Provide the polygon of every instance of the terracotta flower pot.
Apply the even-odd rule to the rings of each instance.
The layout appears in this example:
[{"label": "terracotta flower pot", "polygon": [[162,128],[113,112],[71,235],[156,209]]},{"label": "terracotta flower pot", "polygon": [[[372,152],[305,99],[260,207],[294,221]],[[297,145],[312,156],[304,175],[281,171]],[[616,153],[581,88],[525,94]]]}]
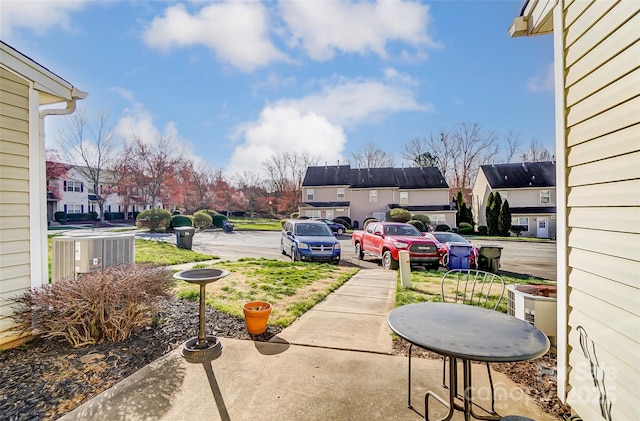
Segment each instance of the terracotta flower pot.
[{"label": "terracotta flower pot", "polygon": [[264,333],[272,307],[270,303],[259,301],[254,301],[243,304],[243,310],[245,317],[245,321],[248,333],[252,335],[258,335]]}]

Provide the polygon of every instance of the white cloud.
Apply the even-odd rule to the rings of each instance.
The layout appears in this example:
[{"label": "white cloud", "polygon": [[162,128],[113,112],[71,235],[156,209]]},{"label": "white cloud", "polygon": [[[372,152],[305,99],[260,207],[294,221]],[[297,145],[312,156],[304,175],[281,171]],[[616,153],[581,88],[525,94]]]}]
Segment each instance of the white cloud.
[{"label": "white cloud", "polygon": [[15,1],[2,1],[0,6],[1,10],[0,17],[0,37],[5,38],[9,37],[19,28],[26,28],[40,35],[44,33],[51,28],[58,27],[67,30],[73,29],[70,24],[70,14],[75,11],[82,9],[87,2],[82,0],[72,1]]},{"label": "white cloud", "polygon": [[118,121],[115,128],[116,134],[125,139],[130,139],[134,136],[138,137],[146,143],[153,143],[160,137],[169,137],[181,145],[187,143],[180,136],[174,122],[168,122],[162,129],[158,129],[153,122],[153,115],[147,110],[143,104],[139,103],[135,103],[132,107],[123,109],[123,115]]},{"label": "white cloud", "polygon": [[[338,52],[365,54],[372,53],[387,58],[387,43],[399,41],[419,49],[423,47],[437,47],[438,43],[429,36],[427,31],[430,19],[429,6],[418,2],[396,1],[361,2],[323,1],[285,1],[280,3],[280,12],[290,32],[290,42],[292,46],[301,46],[312,59],[319,61],[329,60]],[[418,55],[424,54],[417,50]]]},{"label": "white cloud", "polygon": [[531,77],[527,82],[527,89],[531,92],[553,92],[554,88],[554,79],[553,62],[538,71],[535,76]]},{"label": "white cloud", "polygon": [[410,89],[416,83],[413,79],[392,69],[385,69],[387,78],[378,80],[372,79],[342,80],[325,83],[321,92],[298,99],[287,99],[279,101],[276,105],[298,109],[303,112],[313,112],[326,117],[331,123],[343,126],[355,126],[362,123],[370,123],[374,120],[379,120],[391,113],[406,111],[430,111],[434,108],[429,104],[419,104],[414,97],[414,91]]},{"label": "white cloud", "polygon": [[345,127],[351,127],[381,119],[392,113],[408,111],[428,112],[433,109],[432,104],[418,104],[410,87],[414,87],[418,84],[413,78],[394,69],[388,68],[384,70],[385,77],[380,79],[363,79],[349,80],[342,78],[337,78],[321,83],[321,91],[298,99],[282,99],[264,108],[256,122],[247,123],[236,132],[232,138],[243,140],[233,153],[227,168],[227,173],[240,172],[244,170],[261,170],[263,161],[273,155],[286,151],[318,153],[323,161],[335,164],[338,160],[345,161],[342,155],[346,142]]},{"label": "white cloud", "polygon": [[286,56],[274,46],[269,39],[268,13],[263,4],[258,2],[224,2],[207,5],[192,15],[182,3],[167,8],[163,17],[156,17],[145,31],[144,40],[148,46],[166,51],[174,47],[187,47],[197,45],[203,45],[215,51],[219,59],[245,71],[251,71],[272,62],[286,60]]},{"label": "white cloud", "polygon": [[326,161],[334,164],[339,160],[344,161],[341,154],[345,145],[346,137],[342,128],[332,124],[324,117],[312,112],[302,112],[294,108],[277,106],[264,108],[257,122],[244,128],[244,143],[236,148],[231,157],[226,169],[228,174],[239,172],[246,170],[262,171],[262,162],[274,155],[284,152],[305,152],[319,155],[322,161]]}]

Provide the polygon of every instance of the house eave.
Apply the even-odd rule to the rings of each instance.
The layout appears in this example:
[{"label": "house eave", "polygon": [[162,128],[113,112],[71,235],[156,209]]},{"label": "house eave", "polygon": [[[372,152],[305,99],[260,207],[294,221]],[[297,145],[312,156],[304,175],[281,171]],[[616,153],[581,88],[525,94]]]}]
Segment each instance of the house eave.
[{"label": "house eave", "polygon": [[548,34],[553,32],[553,10],[559,0],[526,0],[520,16],[516,17],[513,21],[508,31],[510,37],[532,36]]}]

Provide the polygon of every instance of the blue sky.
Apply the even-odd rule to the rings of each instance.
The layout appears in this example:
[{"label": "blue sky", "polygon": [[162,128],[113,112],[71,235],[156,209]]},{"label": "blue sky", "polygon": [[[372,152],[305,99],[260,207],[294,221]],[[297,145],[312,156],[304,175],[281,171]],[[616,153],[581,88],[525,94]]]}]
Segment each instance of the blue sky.
[{"label": "blue sky", "polygon": [[[509,39],[508,28],[521,9],[524,1],[402,1],[358,2],[309,0],[276,2],[54,1],[0,1],[0,39],[90,94],[81,104],[91,114],[105,112],[123,139],[135,134],[151,141],[156,135],[170,136],[186,146],[189,154],[229,173],[260,169],[263,159],[284,151],[314,152],[329,164],[343,163],[350,153],[369,141],[396,157],[396,165],[401,164],[400,148],[415,137],[427,137],[459,123],[479,123],[503,136],[509,130],[519,133],[525,149],[533,138],[553,152],[554,123],[552,62],[553,56],[552,36]],[[53,124],[49,119],[47,146],[55,146],[51,134]]]}]

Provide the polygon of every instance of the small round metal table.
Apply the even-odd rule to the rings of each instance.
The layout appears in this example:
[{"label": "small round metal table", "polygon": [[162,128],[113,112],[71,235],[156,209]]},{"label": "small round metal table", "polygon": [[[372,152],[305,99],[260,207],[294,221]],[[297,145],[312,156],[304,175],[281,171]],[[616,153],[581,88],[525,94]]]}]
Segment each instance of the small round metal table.
[{"label": "small round metal table", "polygon": [[[425,396],[425,419],[428,420],[428,408],[429,396],[434,398],[449,408],[449,413],[441,421],[451,420],[455,409],[464,411],[464,420],[469,420],[471,416],[480,419],[500,419],[493,416],[481,416],[473,413],[471,391],[471,361],[490,362],[512,362],[530,360],[544,355],[549,349],[550,344],[546,335],[534,326],[520,319],[495,311],[473,306],[459,304],[427,302],[407,305],[394,309],[388,316],[388,323],[392,331],[409,343],[451,358],[449,368],[450,394],[448,403],[432,391],[428,391]],[[455,404],[455,392],[457,388],[457,359],[462,360],[464,385],[463,402],[462,408]],[[409,353],[408,406],[411,407],[410,395],[411,375],[410,355]]]}]

